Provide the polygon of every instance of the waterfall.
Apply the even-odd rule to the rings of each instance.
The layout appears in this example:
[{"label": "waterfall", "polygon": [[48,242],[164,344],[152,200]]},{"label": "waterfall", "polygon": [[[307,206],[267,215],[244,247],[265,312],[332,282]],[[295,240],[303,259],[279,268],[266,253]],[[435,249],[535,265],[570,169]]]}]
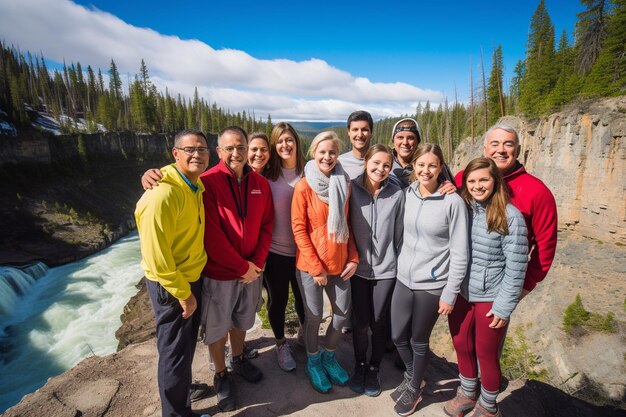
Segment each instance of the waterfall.
[{"label": "waterfall", "polygon": [[49,269],[42,263],[21,267],[0,267],[0,414],[21,400],[22,396],[43,386],[47,379],[64,372],[86,357],[94,355],[104,355],[115,352],[118,343],[114,334],[121,324],[120,317],[127,302],[137,291],[136,285],[143,275],[140,265],[140,251],[138,235],[134,233],[120,240],[101,252],[76,262]]}]

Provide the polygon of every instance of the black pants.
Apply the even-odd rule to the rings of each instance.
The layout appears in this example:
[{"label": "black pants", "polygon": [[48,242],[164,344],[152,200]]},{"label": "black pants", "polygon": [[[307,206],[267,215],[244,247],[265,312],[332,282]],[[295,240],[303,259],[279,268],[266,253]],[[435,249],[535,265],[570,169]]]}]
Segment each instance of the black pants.
[{"label": "black pants", "polygon": [[269,252],[266,262],[264,276],[264,283],[266,287],[268,295],[267,305],[268,317],[275,337],[278,341],[284,338],[285,322],[285,313],[288,302],[290,284],[294,297],[295,309],[301,324],[303,324],[305,319],[304,308],[302,298],[296,277],[295,257],[285,256]]},{"label": "black pants", "polygon": [[391,305],[392,337],[400,356],[405,364],[408,374],[411,378],[411,384],[413,388],[418,389],[423,379],[429,360],[429,341],[432,330],[439,316],[438,312],[440,296],[424,291],[410,289],[400,282],[396,282]]},{"label": "black pants", "polygon": [[157,348],[159,353],[158,364],[158,383],[163,417],[187,417],[191,416],[189,393],[192,380],[192,363],[195,350],[201,316],[201,279],[191,284],[191,290],[197,300],[198,308],[194,314],[188,319],[182,319],[182,308],[178,300],[168,293],[159,283],[146,279],[147,287],[155,315],[156,323]]},{"label": "black pants", "polygon": [[365,279],[355,275],[351,279],[352,301],[353,342],[356,364],[368,363],[366,357],[368,346],[368,330],[372,331],[371,341],[372,349],[369,365],[379,367],[385,350],[387,335],[387,326],[391,300],[396,279],[374,280]]}]

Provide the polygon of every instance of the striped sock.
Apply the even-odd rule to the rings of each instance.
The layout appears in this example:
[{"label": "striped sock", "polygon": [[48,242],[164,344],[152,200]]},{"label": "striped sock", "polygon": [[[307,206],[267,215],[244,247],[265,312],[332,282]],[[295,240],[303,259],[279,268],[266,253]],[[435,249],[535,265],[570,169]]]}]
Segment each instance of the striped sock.
[{"label": "striped sock", "polygon": [[477,390],[477,378],[467,378],[460,374],[459,375],[460,380],[461,384],[462,393],[469,398],[475,399]]},{"label": "striped sock", "polygon": [[491,412],[495,413],[497,410],[496,401],[499,391],[488,391],[483,387],[481,387],[481,392],[479,401],[482,406]]}]

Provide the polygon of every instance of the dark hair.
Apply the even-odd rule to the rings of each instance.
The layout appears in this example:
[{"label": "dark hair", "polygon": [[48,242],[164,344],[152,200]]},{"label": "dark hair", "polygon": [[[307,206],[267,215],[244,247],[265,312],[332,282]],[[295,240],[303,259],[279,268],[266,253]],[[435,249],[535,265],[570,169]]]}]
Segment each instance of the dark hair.
[{"label": "dark hair", "polygon": [[[423,143],[418,146],[415,150],[412,157],[410,165],[414,165],[417,160],[422,156],[428,153],[433,153],[439,160],[442,170],[445,165],[445,161],[442,149],[438,144],[428,143]],[[416,179],[416,173],[414,169],[410,176],[410,182],[414,182]]]},{"label": "dark hair", "polygon": [[350,114],[347,120],[347,128],[350,129],[350,125],[352,122],[359,121],[364,121],[368,122],[370,130],[371,131],[373,130],[373,126],[374,122],[370,113],[366,111],[360,110],[359,110]]},{"label": "dark hair", "polygon": [[270,181],[275,181],[282,175],[281,164],[282,160],[278,154],[276,147],[277,142],[280,136],[287,132],[293,136],[296,144],[296,174],[301,175],[304,170],[305,161],[302,151],[301,141],[297,132],[288,122],[279,122],[274,127],[270,136],[270,158],[265,170],[264,169],[264,174]]},{"label": "dark hair", "polygon": [[183,137],[188,135],[192,135],[203,138],[207,144],[208,146],[208,141],[206,136],[202,131],[195,129],[185,129],[180,131],[175,135],[174,140],[174,145],[176,148],[179,144],[180,146],[180,141]]},{"label": "dark hair", "polygon": [[218,146],[219,146],[221,139],[221,138],[225,133],[229,132],[234,133],[240,135],[245,143],[247,144],[248,140],[247,139],[247,134],[244,129],[238,126],[229,126],[222,129],[218,134]]},{"label": "dark hair", "polygon": [[509,234],[508,227],[508,220],[506,207],[509,201],[508,190],[497,166],[493,160],[489,158],[482,157],[471,160],[468,164],[463,173],[461,195],[470,208],[473,198],[467,188],[466,182],[469,175],[473,172],[482,169],[488,169],[490,175],[494,181],[494,189],[492,194],[486,202],[486,210],[487,232],[495,231],[500,234],[505,235]]}]

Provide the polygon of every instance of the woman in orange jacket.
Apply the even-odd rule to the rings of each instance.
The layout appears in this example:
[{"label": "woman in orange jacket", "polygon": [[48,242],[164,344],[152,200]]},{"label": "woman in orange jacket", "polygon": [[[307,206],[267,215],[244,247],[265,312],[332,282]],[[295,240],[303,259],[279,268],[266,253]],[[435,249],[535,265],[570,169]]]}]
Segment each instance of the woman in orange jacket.
[{"label": "woman in orange jacket", "polygon": [[[350,317],[351,305],[350,279],[355,272],[359,261],[358,254],[348,222],[350,180],[338,160],[340,142],[335,132],[322,132],[315,137],[308,152],[312,160],[305,166],[305,177],[296,184],[292,202],[292,227],[297,248],[296,263],[299,277],[298,281],[305,306],[305,341],[307,353],[306,372],[314,389],[324,394],[332,389],[332,383],[344,386],[350,376],[338,363],[334,352],[340,337],[343,324]],[[332,321],[326,332],[324,349],[319,348],[319,332],[323,311],[323,290],[327,294],[332,306]]]}]

